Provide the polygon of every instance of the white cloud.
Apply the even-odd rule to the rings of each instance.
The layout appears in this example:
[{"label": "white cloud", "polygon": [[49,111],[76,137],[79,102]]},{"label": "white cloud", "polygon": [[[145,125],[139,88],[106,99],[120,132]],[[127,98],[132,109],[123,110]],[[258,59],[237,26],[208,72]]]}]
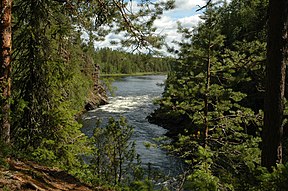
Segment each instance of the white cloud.
[{"label": "white cloud", "polygon": [[[173,41],[177,41],[181,40],[181,34],[177,33],[177,22],[181,23],[183,27],[188,27],[190,28],[196,26],[201,19],[198,17],[202,14],[194,11],[198,8],[198,5],[201,6],[205,5],[206,0],[176,0],[175,3],[176,6],[174,10],[165,11],[161,18],[155,21],[154,25],[157,29],[156,33],[166,36],[167,43],[171,46]],[[124,38],[124,32],[119,34],[110,34],[106,37],[104,41],[96,42],[94,43],[95,47],[108,47],[116,49],[121,45],[112,45],[109,41],[119,41]],[[136,1],[131,1],[128,10],[133,10],[131,11],[136,12],[140,9],[137,5]],[[168,0],[161,0],[166,1]]]},{"label": "white cloud", "polygon": [[[193,8],[199,8],[205,5],[206,5],[207,1],[208,0],[175,0],[176,11],[178,9],[185,10]],[[228,4],[229,3],[233,0],[227,0]],[[212,0],[212,2],[216,2],[219,0]]]},{"label": "white cloud", "polygon": [[175,9],[169,10],[170,11],[165,11],[161,19],[155,21],[154,26],[158,28],[156,32],[158,32],[162,34],[166,34],[166,40],[169,46],[175,46],[171,43],[174,41],[179,41],[181,40],[181,36],[182,35],[177,32],[177,26],[178,28],[177,22],[182,23],[180,24],[184,27],[191,28],[196,26],[201,20],[199,16],[202,14],[195,11],[200,7],[198,6],[204,6],[206,2],[205,0],[176,0],[175,3]]},{"label": "white cloud", "polygon": [[161,19],[155,21],[154,25],[157,29],[157,31],[156,32],[162,35],[166,35],[166,40],[168,45],[171,46],[176,46],[171,42],[176,41],[180,41],[181,39],[181,34],[180,34],[176,31],[178,30],[177,27],[178,27],[177,22],[181,23],[182,26],[187,28],[191,28],[194,27],[201,21],[200,16],[202,14],[195,14],[191,16],[182,17],[178,18],[173,18],[173,15],[167,14],[163,13],[165,14],[161,17]]},{"label": "white cloud", "polygon": [[111,33],[107,35],[103,41],[95,41],[94,43],[94,47],[108,47],[112,49],[116,49],[120,47],[119,46],[118,44],[111,44],[111,41],[119,43],[123,38],[124,40],[124,32],[122,32],[118,34]]},{"label": "white cloud", "polygon": [[137,12],[140,10],[140,7],[139,7],[137,2],[135,1],[130,1],[129,3],[128,1],[127,9],[128,11],[136,13]]},{"label": "white cloud", "polygon": [[177,9],[184,10],[188,10],[192,8],[194,8],[198,6],[203,6],[205,5],[205,1],[203,0],[176,0],[175,3],[175,7],[177,11]]},{"label": "white cloud", "polygon": [[195,27],[201,20],[200,15],[202,14],[195,14],[197,15],[193,15],[188,17],[181,18],[178,20],[182,25],[183,27],[190,28]]}]

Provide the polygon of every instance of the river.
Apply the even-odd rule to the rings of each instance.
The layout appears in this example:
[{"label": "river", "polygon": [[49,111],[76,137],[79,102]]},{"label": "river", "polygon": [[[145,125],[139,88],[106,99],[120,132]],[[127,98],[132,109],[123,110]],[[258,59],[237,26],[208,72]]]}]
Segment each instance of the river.
[{"label": "river", "polygon": [[86,135],[91,136],[97,120],[99,117],[103,122],[103,124],[107,123],[109,117],[119,118],[119,116],[123,116],[128,120],[128,124],[134,126],[134,133],[132,138],[136,143],[136,151],[141,156],[142,164],[147,166],[149,162],[153,168],[158,170],[163,173],[167,174],[175,175],[181,172],[182,166],[180,160],[173,156],[168,155],[166,151],[158,147],[153,147],[147,148],[144,143],[160,144],[154,139],[164,136],[166,130],[154,124],[150,124],[146,118],[156,107],[153,103],[153,100],[161,96],[164,86],[158,85],[164,83],[166,76],[162,75],[150,75],[148,76],[133,76],[121,78],[113,82],[112,86],[117,88],[114,96],[109,97],[109,104],[100,107],[100,108],[88,112],[83,115],[83,130]]}]

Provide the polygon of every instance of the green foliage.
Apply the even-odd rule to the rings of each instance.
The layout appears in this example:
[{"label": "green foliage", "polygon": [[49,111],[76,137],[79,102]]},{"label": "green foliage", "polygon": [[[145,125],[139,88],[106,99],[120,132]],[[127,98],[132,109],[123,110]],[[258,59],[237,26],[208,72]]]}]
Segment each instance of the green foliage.
[{"label": "green foliage", "polygon": [[214,191],[218,190],[218,185],[219,179],[212,174],[211,169],[211,163],[213,162],[211,156],[211,152],[207,151],[207,147],[205,150],[203,147],[199,146],[198,150],[199,162],[194,168],[194,171],[187,177],[187,181],[185,186],[184,189],[196,190],[203,191]]},{"label": "green foliage", "polygon": [[154,190],[153,187],[153,185],[151,181],[146,179],[147,180],[141,181],[136,181],[131,184],[129,188],[130,188],[131,191],[133,190],[142,191],[150,191]]},{"label": "green foliage", "polygon": [[267,20],[267,14],[268,0],[255,0],[251,1],[247,0],[232,0],[230,4],[225,4],[220,10],[220,14],[222,15],[220,19],[222,30],[227,39],[226,44],[228,46],[232,45],[236,41],[240,41],[245,40],[250,41],[259,40],[262,42],[266,42],[266,28],[265,28]]},{"label": "green foliage", "polygon": [[104,38],[109,32],[113,32],[116,34],[122,33],[125,37],[125,39],[118,40],[109,42],[113,45],[121,43],[122,47],[130,47],[133,51],[144,48],[152,50],[152,47],[159,48],[163,45],[163,36],[155,34],[156,29],[153,25],[153,22],[162,14],[164,10],[168,10],[174,7],[174,0],[172,0],[161,2],[141,1],[137,3],[137,9],[133,9],[132,2],[119,0],[109,0],[101,2],[95,0],[91,1],[83,1],[73,0],[68,2],[68,9],[66,11],[71,18],[71,20],[77,24],[77,29],[84,29],[86,34],[91,42],[94,40],[104,40]]},{"label": "green foliage", "polygon": [[[82,41],[80,37],[83,31],[87,32],[91,41],[97,39],[99,40],[113,28],[117,32],[126,31],[126,37],[131,36],[130,40],[138,40],[139,46],[159,43],[154,40],[159,38],[150,36],[153,31],[152,23],[163,11],[173,7],[173,2],[149,4],[148,2],[142,2],[138,5],[142,7],[137,12],[129,13],[125,11],[129,4],[121,1],[107,1],[103,2],[93,1],[71,1],[67,2],[50,0],[44,1],[27,1],[15,0],[13,10],[15,20],[13,28],[14,35],[13,46],[14,47],[12,76],[13,80],[13,103],[12,107],[13,113],[12,138],[14,142],[19,149],[36,148],[41,145],[41,140],[46,138],[47,140],[51,139],[53,133],[59,130],[58,122],[61,123],[61,118],[56,118],[58,105],[64,104],[66,110],[78,110],[82,107],[88,91],[91,85],[91,70],[95,65],[92,58],[89,55],[91,46],[83,46]],[[113,21],[119,27],[106,27],[111,26]],[[145,21],[140,19],[145,16]]]},{"label": "green foliage", "polygon": [[81,131],[81,125],[76,122],[73,118],[73,116],[69,116],[66,109],[62,108],[62,111],[59,105],[59,110],[57,114],[62,123],[57,123],[58,129],[49,139],[45,138],[41,140],[41,144],[36,149],[32,149],[32,153],[33,159],[40,162],[48,165],[57,166],[68,171],[73,174],[77,169],[81,169],[83,164],[82,157],[90,153],[91,153],[89,147],[88,141],[86,136]]},{"label": "green foliage", "polygon": [[171,62],[169,58],[153,57],[152,55],[142,54],[134,54],[121,51],[112,50],[108,48],[103,48],[93,52],[93,58],[95,62],[99,65],[102,73],[105,74],[131,74],[141,72],[168,72],[170,68],[170,62]]},{"label": "green foliage", "polygon": [[[34,1],[16,1],[14,10],[17,29],[15,32],[14,50],[15,54],[13,72],[12,76],[13,80],[13,88],[12,93],[14,101],[12,106],[13,116],[11,133],[12,139],[17,149],[22,150],[35,149],[41,145],[43,140],[54,140],[56,133],[62,132],[61,128],[64,129],[74,125],[69,123],[74,121],[75,110],[79,110],[83,106],[90,84],[88,78],[80,70],[84,64],[89,64],[83,60],[76,60],[84,54],[81,50],[79,39],[79,34],[72,32],[71,20],[62,13],[62,6],[55,1],[51,2],[42,1],[36,6]],[[23,18],[23,11],[28,19]]]},{"label": "green foliage", "polygon": [[114,118],[110,118],[108,123],[106,127],[101,128],[97,125],[95,129],[92,137],[93,151],[92,158],[90,162],[93,175],[102,183],[118,185],[127,185],[133,180],[130,178],[139,179],[142,177],[141,168],[139,162],[139,158],[135,151],[135,143],[130,140],[134,129],[130,126],[128,126],[125,118],[121,117],[117,122]]},{"label": "green foliage", "polygon": [[[162,2],[150,4],[147,0],[139,3],[140,9],[132,12],[128,11],[129,3],[122,1],[79,1],[73,0],[69,1],[41,0],[14,0],[13,5],[13,67],[11,76],[13,85],[11,103],[11,135],[12,147],[15,151],[14,156],[21,156],[42,163],[59,167],[79,177],[84,178],[91,175],[88,167],[82,160],[83,156],[91,155],[91,150],[88,139],[81,131],[81,126],[75,119],[77,114],[82,110],[88,94],[92,87],[92,74],[100,61],[97,54],[89,41],[100,40],[113,29],[117,33],[125,31],[125,35],[129,40],[121,42],[124,46],[136,45],[136,49],[151,46],[159,47],[163,44],[162,37],[153,35],[156,29],[153,25],[153,21],[159,17],[164,11],[173,7],[173,1]],[[110,160],[103,160],[106,166],[98,166],[106,175],[100,178],[106,181],[113,179],[115,184],[122,184],[122,178],[127,178],[128,169],[134,173],[133,180],[138,181],[142,175],[141,168],[133,163],[137,160],[133,143],[129,141],[132,131],[126,124],[125,119],[118,121],[111,120],[106,132],[97,132],[102,135],[108,133],[104,144],[106,149],[100,154],[98,148],[93,147],[95,156],[106,155]],[[108,54],[115,54],[112,58],[116,60],[117,56],[131,58],[128,62],[119,62],[115,60],[108,60],[121,65],[115,71],[115,65],[109,64],[114,72],[130,73],[136,71],[167,71],[168,65],[166,60],[145,55],[132,56],[122,52],[109,51]],[[1,160],[10,155],[10,148],[5,148],[0,144],[1,150],[0,154]],[[84,31],[89,37],[88,44],[83,43],[81,37]],[[142,60],[141,69],[136,67],[137,59]],[[98,134],[95,132],[94,142]],[[155,65],[156,61],[162,62]]]},{"label": "green foliage", "polygon": [[[127,31],[126,36],[138,41],[139,46],[158,43],[158,37],[147,37],[151,34],[152,23],[163,11],[173,7],[173,2],[150,4],[146,2],[140,3],[141,9],[136,13],[124,13],[128,4],[121,1],[107,1],[103,2],[93,1],[73,1],[66,2],[49,0],[45,1],[27,1],[15,0],[13,10],[15,20],[13,28],[14,40],[13,69],[12,73],[13,83],[12,97],[13,101],[12,108],[12,121],[11,138],[17,150],[33,152],[35,157],[42,161],[49,163],[59,157],[58,150],[63,150],[63,157],[73,158],[75,153],[67,151],[72,147],[67,137],[82,137],[79,124],[74,119],[77,112],[82,109],[87,96],[92,86],[91,75],[96,65],[91,55],[94,51],[92,44],[84,45],[80,37],[83,31],[87,32],[90,40],[100,39],[114,28],[116,32]],[[138,19],[147,15],[145,22]],[[140,35],[139,31],[146,31],[144,35]],[[106,27],[113,26],[112,21],[119,27]],[[132,69],[126,66],[128,72]],[[70,167],[73,162],[67,162]],[[83,139],[79,139],[79,146]],[[75,144],[75,151],[79,150]]]},{"label": "green foliage", "polygon": [[[179,30],[182,34],[183,40],[179,43],[180,49],[177,60],[172,66],[172,70],[168,76],[163,97],[157,101],[160,106],[151,117],[154,122],[167,127],[175,138],[173,143],[165,147],[185,160],[190,167],[190,172],[186,181],[188,189],[195,190],[247,190],[257,187],[261,182],[257,177],[261,174],[258,169],[260,165],[260,146],[261,141],[260,134],[263,117],[263,82],[266,45],[265,40],[264,23],[260,13],[266,10],[267,2],[250,1],[251,7],[244,6],[244,1],[233,0],[230,4],[215,5],[211,3],[202,16],[203,22],[192,30],[180,26]],[[255,29],[252,34],[247,34],[246,27]],[[203,139],[203,132],[208,126],[208,136]],[[243,14],[249,12],[249,15]]]},{"label": "green foliage", "polygon": [[3,191],[10,191],[10,188],[7,186],[5,186],[1,189],[3,189]]},{"label": "green foliage", "polygon": [[[271,174],[260,167],[260,132],[262,124],[264,63],[265,59],[266,41],[265,25],[268,0],[233,0],[228,4],[224,2],[220,5],[210,4],[202,16],[203,22],[192,30],[179,26],[179,30],[183,35],[177,60],[156,57],[140,54],[135,55],[108,49],[95,50],[91,44],[82,44],[81,33],[84,29],[90,40],[100,40],[112,30],[117,33],[125,31],[126,40],[112,43],[122,43],[124,47],[133,45],[135,49],[152,46],[159,48],[163,45],[163,37],[152,35],[156,29],[153,25],[153,21],[166,10],[174,7],[173,1],[159,2],[141,1],[139,11],[131,12],[126,10],[128,2],[120,1],[80,1],[72,0],[65,3],[53,0],[42,1],[38,0],[15,0],[13,10],[14,18],[13,35],[13,68],[12,75],[13,81],[11,113],[12,122],[11,137],[14,149],[25,153],[32,159],[45,164],[57,166],[95,184],[104,183],[132,190],[155,190],[149,171],[146,179],[139,158],[135,152],[135,143],[131,142],[132,128],[128,126],[124,118],[117,120],[111,119],[105,128],[96,128],[90,144],[87,137],[81,132],[81,125],[76,122],[75,116],[82,108],[92,84],[91,75],[96,65],[100,65],[103,73],[165,72],[170,70],[171,61],[173,64],[166,83],[163,99],[157,100],[160,107],[155,115],[163,119],[162,124],[169,126],[176,140],[166,148],[184,159],[190,167],[185,187],[191,190],[287,190],[288,165],[279,165]],[[4,159],[11,154],[10,148],[5,147],[0,143],[0,163],[5,163]],[[89,165],[83,163],[82,157],[91,154],[92,159]],[[204,128],[208,126],[208,135],[203,141]]]},{"label": "green foliage", "polygon": [[0,142],[0,166],[7,167],[9,167],[8,163],[4,160],[12,154],[12,148],[8,146],[4,143],[1,140]]},{"label": "green foliage", "polygon": [[288,188],[287,181],[288,183],[288,165],[287,163],[285,164],[280,164],[275,168],[274,169],[272,173],[267,172],[266,170],[262,170],[262,174],[258,177],[260,180],[261,181],[260,186],[257,187],[253,190],[261,190],[266,191],[270,190],[274,191],[279,190],[287,190]]},{"label": "green foliage", "polygon": [[133,128],[127,124],[126,120],[123,116],[118,119],[110,118],[107,125],[104,127],[100,127],[100,121],[97,122],[91,141],[92,155],[87,157],[89,160],[89,165],[83,179],[89,182],[95,186],[104,185],[111,186],[116,189],[123,190],[161,190],[163,191],[168,190],[169,185],[161,185],[163,182],[168,181],[170,177],[162,174],[156,170],[152,169],[150,162],[146,168],[142,165],[140,157],[135,150],[135,142],[131,141],[131,137],[133,132]]}]

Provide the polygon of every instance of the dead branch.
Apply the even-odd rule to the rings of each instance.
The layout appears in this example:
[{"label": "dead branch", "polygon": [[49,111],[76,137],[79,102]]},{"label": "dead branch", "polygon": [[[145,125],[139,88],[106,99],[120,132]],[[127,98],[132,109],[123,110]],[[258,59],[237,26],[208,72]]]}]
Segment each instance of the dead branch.
[{"label": "dead branch", "polygon": [[208,0],[206,4],[207,5],[205,5],[201,7],[199,5],[200,8],[196,10],[196,12],[200,11],[204,9],[209,6],[212,1],[213,0]]}]

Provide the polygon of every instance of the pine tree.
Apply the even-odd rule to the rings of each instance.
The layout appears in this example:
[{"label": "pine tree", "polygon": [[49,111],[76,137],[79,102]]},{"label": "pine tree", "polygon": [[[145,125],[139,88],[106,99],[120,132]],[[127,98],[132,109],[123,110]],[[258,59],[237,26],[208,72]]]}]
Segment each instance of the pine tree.
[{"label": "pine tree", "polygon": [[1,120],[0,126],[1,124],[0,131],[1,141],[7,144],[10,144],[10,124],[11,126],[10,117],[10,112],[11,78],[11,65],[12,43],[12,4],[13,0],[2,0],[0,6],[0,12],[1,10],[0,19],[0,62],[1,66],[0,71],[0,76],[1,96],[0,94],[1,105],[0,122]]},{"label": "pine tree", "polygon": [[129,183],[130,176],[134,173],[133,171],[137,165],[137,156],[135,150],[135,143],[130,140],[133,133],[133,127],[128,125],[125,118],[121,117],[117,120],[113,118],[110,118],[108,124],[103,128],[99,127],[99,121],[94,131],[93,135],[91,139],[93,145],[95,145],[90,163],[91,170],[95,177],[99,179],[101,182],[112,183],[115,185],[121,185]]},{"label": "pine tree", "polygon": [[[171,72],[168,77],[163,98],[158,101],[160,108],[156,113],[166,126],[171,120],[173,125],[168,126],[170,133],[178,135],[175,142],[166,147],[184,158],[191,168],[188,184],[200,188],[241,190],[244,182],[248,186],[255,185],[256,179],[253,174],[256,167],[260,164],[259,133],[262,122],[262,113],[259,106],[250,102],[255,90],[261,91],[262,86],[261,81],[263,72],[265,56],[265,43],[258,40],[246,41],[235,41],[227,46],[227,40],[232,38],[224,32],[222,22],[225,18],[222,14],[224,8],[209,4],[203,18],[204,22],[197,26],[194,30],[181,28],[183,39],[180,44],[179,59],[174,64]],[[208,125],[208,137],[204,134]],[[194,188],[188,186],[187,190]]]},{"label": "pine tree", "polygon": [[287,27],[288,23],[288,2],[284,0],[283,1],[279,1],[269,0],[269,13],[268,30],[267,53],[266,78],[266,85],[264,117],[263,142],[262,153],[262,165],[270,169],[278,163],[282,163],[282,148],[283,120],[284,98],[286,70],[287,59],[288,37],[288,31]]}]

